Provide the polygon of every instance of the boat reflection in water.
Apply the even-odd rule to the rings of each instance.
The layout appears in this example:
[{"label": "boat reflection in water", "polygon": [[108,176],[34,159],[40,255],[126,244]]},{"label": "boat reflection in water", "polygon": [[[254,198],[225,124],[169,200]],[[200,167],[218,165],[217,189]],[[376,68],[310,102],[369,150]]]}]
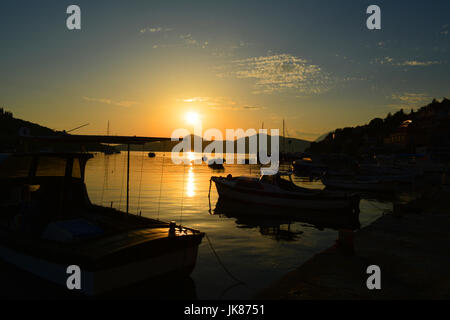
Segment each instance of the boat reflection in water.
[{"label": "boat reflection in water", "polygon": [[215,207],[210,214],[223,215],[227,217],[236,219],[236,223],[242,227],[247,228],[259,228],[260,233],[273,239],[279,241],[296,241],[300,239],[303,231],[296,230],[291,226],[295,223],[303,223],[309,226],[322,230],[326,228],[336,230],[355,230],[360,228],[359,212],[353,212],[349,211],[348,214],[336,214],[332,212],[321,212],[302,209],[290,209],[273,207],[269,207],[264,205],[250,204],[229,199],[220,196]]}]

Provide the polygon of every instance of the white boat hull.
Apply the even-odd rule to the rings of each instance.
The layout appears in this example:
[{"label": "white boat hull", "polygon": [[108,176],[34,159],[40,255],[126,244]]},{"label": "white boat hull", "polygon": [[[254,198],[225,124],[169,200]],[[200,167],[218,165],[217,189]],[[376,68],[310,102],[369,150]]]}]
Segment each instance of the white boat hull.
[{"label": "white boat hull", "polygon": [[287,197],[282,194],[277,195],[272,193],[256,192],[242,192],[242,190],[236,189],[229,186],[227,184],[215,181],[216,186],[219,196],[230,199],[233,199],[241,202],[258,204],[259,205],[263,205],[272,206],[280,208],[310,209],[313,210],[346,210],[354,208],[354,204],[350,198],[344,199],[329,199],[331,200],[314,198],[308,199],[302,198],[297,199],[294,197]]}]

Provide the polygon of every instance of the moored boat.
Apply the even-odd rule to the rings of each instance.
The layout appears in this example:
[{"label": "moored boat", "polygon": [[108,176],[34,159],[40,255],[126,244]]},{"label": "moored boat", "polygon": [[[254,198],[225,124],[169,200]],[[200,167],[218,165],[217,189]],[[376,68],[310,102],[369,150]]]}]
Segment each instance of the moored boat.
[{"label": "moored boat", "polygon": [[225,161],[225,159],[212,159],[208,161],[208,165],[211,169],[218,170],[223,170],[224,168],[223,164]]},{"label": "moored boat", "polygon": [[121,288],[149,279],[169,274],[179,276],[189,275],[195,267],[198,247],[205,233],[192,229],[161,221],[133,215],[121,211],[92,204],[89,199],[84,180],[86,163],[93,156],[88,153],[25,153],[0,156],[0,205],[2,214],[0,218],[0,256],[2,260],[45,279],[65,287],[68,278],[67,267],[74,265],[81,269],[81,291],[88,295],[95,295],[104,293],[114,289]]},{"label": "moored boat", "polygon": [[309,209],[323,211],[329,210],[336,211],[359,211],[359,197],[356,193],[334,192],[323,190],[318,190],[303,188],[294,184],[291,179],[290,173],[279,172],[277,175],[263,175],[259,178],[253,177],[233,177],[229,175],[226,177],[212,177],[211,180],[215,183],[219,196],[222,197],[248,203],[271,206],[282,208]]},{"label": "moored boat", "polygon": [[319,177],[327,170],[327,166],[325,166],[321,164],[314,163],[311,159],[311,158],[306,157],[304,158],[295,160],[292,164],[292,169],[295,173],[296,175],[300,176],[315,177]]}]

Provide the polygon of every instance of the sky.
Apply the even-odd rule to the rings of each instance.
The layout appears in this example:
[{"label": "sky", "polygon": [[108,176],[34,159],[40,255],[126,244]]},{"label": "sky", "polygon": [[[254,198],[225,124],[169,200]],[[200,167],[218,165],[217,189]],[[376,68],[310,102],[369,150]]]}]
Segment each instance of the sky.
[{"label": "sky", "polygon": [[[408,111],[427,104],[434,98],[450,97],[450,1],[321,1],[99,1],[49,1],[1,0],[0,8],[0,106],[13,112],[14,116],[59,130],[69,130],[86,123],[90,124],[74,132],[81,134],[105,134],[110,121],[110,135],[170,136],[177,127],[192,130],[192,124],[186,118],[186,114],[197,114],[202,122],[203,129],[216,128],[220,130],[242,128],[281,128],[285,118],[287,136],[312,140],[336,128],[366,124],[374,117],[383,117],[402,108]],[[68,30],[66,26],[66,8],[73,3],[81,8],[81,30]],[[381,8],[381,30],[368,30],[366,8],[374,3]]]}]

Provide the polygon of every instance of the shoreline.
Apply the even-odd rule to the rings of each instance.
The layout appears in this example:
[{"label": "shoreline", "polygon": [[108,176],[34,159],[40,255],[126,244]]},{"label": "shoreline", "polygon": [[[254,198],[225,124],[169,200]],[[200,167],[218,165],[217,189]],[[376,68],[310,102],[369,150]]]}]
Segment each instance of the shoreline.
[{"label": "shoreline", "polygon": [[[439,192],[433,194],[433,199],[417,200],[407,205],[395,208],[394,213],[385,214],[368,226],[356,232],[342,230],[335,245],[315,255],[296,269],[286,274],[280,279],[258,293],[255,298],[272,300],[359,299],[450,299],[450,274],[448,270],[450,263],[450,211],[445,200],[450,194]],[[381,290],[367,290],[366,282],[369,276],[366,272],[369,265],[378,265],[381,270]]]}]

